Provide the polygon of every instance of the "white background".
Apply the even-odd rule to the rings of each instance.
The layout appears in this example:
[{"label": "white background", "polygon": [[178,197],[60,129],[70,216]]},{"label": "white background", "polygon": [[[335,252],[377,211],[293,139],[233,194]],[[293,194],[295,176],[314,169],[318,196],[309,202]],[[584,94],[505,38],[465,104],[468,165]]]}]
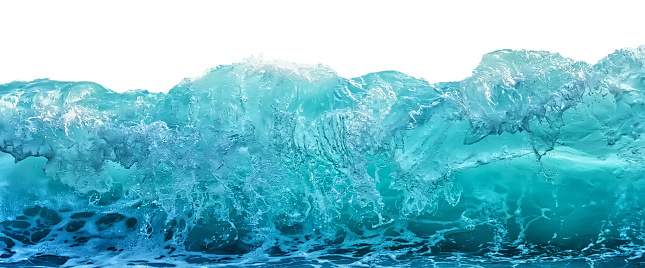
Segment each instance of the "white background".
[{"label": "white background", "polygon": [[185,77],[199,76],[210,67],[238,62],[248,57],[263,54],[264,59],[279,59],[291,62],[328,65],[347,78],[377,71],[396,70],[427,79],[431,82],[457,80],[467,77],[485,53],[504,48],[554,51],[568,57],[593,63],[620,47],[635,47],[645,44],[645,4],[640,1],[545,1],[347,1],[178,1],[171,3],[160,1],[31,1],[0,2],[0,83],[41,78],[94,81],[116,91],[139,88],[154,91],[166,91]]}]

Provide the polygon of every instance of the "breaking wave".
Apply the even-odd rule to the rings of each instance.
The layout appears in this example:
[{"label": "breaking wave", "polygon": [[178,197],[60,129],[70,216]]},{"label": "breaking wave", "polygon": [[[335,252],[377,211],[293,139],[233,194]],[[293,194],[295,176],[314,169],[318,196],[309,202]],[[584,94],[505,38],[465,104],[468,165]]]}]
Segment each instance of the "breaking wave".
[{"label": "breaking wave", "polygon": [[33,266],[82,265],[115,266],[127,264],[160,267],[195,265],[315,266],[482,265],[497,263],[546,265],[558,263],[637,265],[645,261],[645,179],[645,47],[619,50],[592,65],[547,52],[501,50],[486,55],[470,77],[458,82],[431,83],[394,71],[378,72],[351,79],[341,78],[331,68],[250,59],[241,63],[217,67],[202,77],[184,81],[164,94],[139,90],[117,93],[95,83],[40,80],[0,84],[0,264]]}]

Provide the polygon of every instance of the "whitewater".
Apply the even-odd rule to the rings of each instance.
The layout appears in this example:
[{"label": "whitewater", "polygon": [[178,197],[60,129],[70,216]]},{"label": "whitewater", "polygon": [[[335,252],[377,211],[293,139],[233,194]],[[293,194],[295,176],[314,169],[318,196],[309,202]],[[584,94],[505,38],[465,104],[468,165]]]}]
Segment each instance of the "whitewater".
[{"label": "whitewater", "polygon": [[485,55],[470,76],[460,81],[432,83],[392,70],[346,79],[324,65],[303,65],[253,58],[237,64],[219,66],[196,79],[186,79],[165,94],[138,90],[117,93],[92,82],[69,82],[48,80],[18,81],[0,86],[0,266],[139,267],[276,267],[520,267],[526,266],[625,267],[645,265],[645,47],[620,49],[592,65],[546,51],[500,50]]}]

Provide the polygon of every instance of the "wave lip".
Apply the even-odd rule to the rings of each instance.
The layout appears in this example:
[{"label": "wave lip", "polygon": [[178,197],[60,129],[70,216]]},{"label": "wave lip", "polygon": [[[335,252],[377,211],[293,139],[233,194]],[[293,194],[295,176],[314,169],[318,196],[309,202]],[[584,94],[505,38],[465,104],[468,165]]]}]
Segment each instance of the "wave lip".
[{"label": "wave lip", "polygon": [[459,84],[458,90],[463,100],[464,107],[470,118],[472,126],[464,142],[470,144],[478,141],[490,134],[499,134],[505,132],[527,131],[533,133],[530,121],[548,121],[548,126],[536,126],[532,128],[558,128],[561,115],[564,111],[579,102],[587,85],[589,65],[583,62],[578,62],[549,52],[500,50],[484,56],[481,63],[473,72],[472,76],[463,80]]}]

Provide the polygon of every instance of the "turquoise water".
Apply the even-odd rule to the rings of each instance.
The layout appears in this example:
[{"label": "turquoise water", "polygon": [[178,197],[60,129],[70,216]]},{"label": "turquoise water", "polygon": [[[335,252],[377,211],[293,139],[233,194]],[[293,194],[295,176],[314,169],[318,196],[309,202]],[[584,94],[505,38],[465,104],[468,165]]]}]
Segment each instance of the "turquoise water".
[{"label": "turquoise water", "polygon": [[40,80],[0,84],[0,266],[145,266],[370,267],[374,266],[501,267],[517,266],[624,267],[641,265],[645,251],[645,142],[645,47],[619,50],[593,65],[548,52],[501,50],[485,55],[471,76],[461,81],[432,84],[396,71],[373,73],[348,80],[327,67],[252,60],[213,69],[200,78],[184,81],[165,94],[140,90],[116,93],[95,83]]}]

